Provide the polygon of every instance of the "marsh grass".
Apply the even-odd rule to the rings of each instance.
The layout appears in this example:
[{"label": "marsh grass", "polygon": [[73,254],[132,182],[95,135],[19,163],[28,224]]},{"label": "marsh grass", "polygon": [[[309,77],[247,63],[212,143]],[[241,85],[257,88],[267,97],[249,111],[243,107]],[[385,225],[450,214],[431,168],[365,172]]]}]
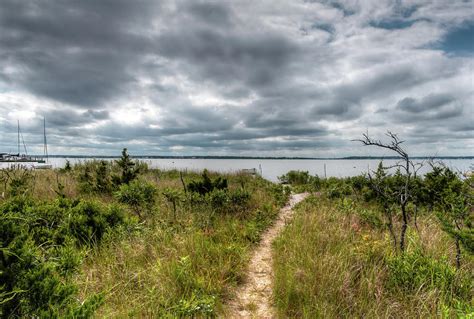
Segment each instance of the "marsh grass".
[{"label": "marsh grass", "polygon": [[[191,206],[188,200],[177,203],[175,213],[173,207],[163,194],[164,190],[175,189],[182,189],[182,185],[174,172],[162,172],[152,171],[144,176],[147,181],[153,183],[158,190],[156,204],[146,219],[127,229],[123,228],[119,231],[109,235],[100,246],[90,251],[76,280],[82,296],[86,296],[99,292],[105,292],[105,302],[97,313],[97,317],[212,317],[217,315],[226,299],[231,298],[231,288],[241,283],[252,246],[259,240],[260,233],[271,224],[279,208],[272,185],[263,179],[244,176],[225,176],[229,181],[229,193],[241,189],[241,180],[245,179],[245,187],[252,194],[250,200],[244,210],[230,212],[217,210],[207,203],[198,202]],[[188,181],[197,176],[185,174],[184,178]]]},{"label": "marsh grass", "polygon": [[353,200],[336,201],[323,197],[309,197],[299,208],[296,216],[274,244],[274,261],[275,277],[274,294],[275,302],[280,318],[416,318],[472,316],[474,262],[472,257],[466,256],[461,270],[456,271],[454,262],[455,250],[453,242],[440,228],[434,216],[424,215],[418,220],[419,232],[413,227],[409,228],[407,250],[405,254],[395,252],[390,238],[370,212],[372,208]]},{"label": "marsh grass", "polygon": [[[103,301],[95,314],[96,318],[135,317],[170,318],[183,317],[216,317],[224,302],[232,296],[232,289],[242,281],[251,249],[260,240],[260,235],[273,221],[281,206],[286,202],[288,195],[283,189],[261,178],[245,175],[208,173],[208,178],[226,180],[228,190],[221,189],[202,195],[186,192],[184,185],[202,179],[201,174],[194,172],[165,171],[142,168],[137,179],[129,184],[116,185],[111,181],[116,169],[112,164],[105,169],[100,162],[92,161],[77,165],[67,170],[32,171],[27,184],[23,185],[24,195],[35,205],[44,206],[64,198],[72,202],[84,200],[105,207],[118,207],[125,212],[127,222],[110,228],[102,234],[99,241],[74,248],[81,258],[82,263],[74,274],[71,284],[78,290],[77,300],[86,300],[91,296],[100,296]],[[2,184],[0,203],[16,199],[9,184]],[[100,183],[96,180],[97,167],[101,168]],[[153,191],[142,193],[145,186]],[[102,188],[97,184],[108,185],[108,189]],[[148,196],[140,196],[137,202],[135,196],[143,194]],[[138,209],[144,210],[136,215]]]}]

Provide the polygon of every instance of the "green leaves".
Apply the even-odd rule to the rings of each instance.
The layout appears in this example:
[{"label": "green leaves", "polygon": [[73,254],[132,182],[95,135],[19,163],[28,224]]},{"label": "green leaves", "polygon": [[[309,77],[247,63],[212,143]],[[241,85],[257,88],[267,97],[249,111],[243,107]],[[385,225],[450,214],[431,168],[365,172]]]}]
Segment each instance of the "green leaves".
[{"label": "green leaves", "polygon": [[212,179],[208,176],[208,171],[204,170],[201,181],[193,181],[189,183],[188,188],[191,192],[195,192],[204,195],[213,191],[214,189],[223,190],[227,189],[228,187],[227,179],[219,177],[214,180],[210,180]]},{"label": "green leaves", "polygon": [[142,216],[140,210],[144,209],[145,211],[149,211],[153,205],[155,201],[155,197],[157,190],[154,185],[144,181],[140,180],[135,180],[128,184],[123,184],[120,186],[118,191],[114,193],[115,198],[120,202],[131,206],[135,213],[141,218]]},{"label": "green leaves", "polygon": [[79,247],[83,245],[92,245],[99,242],[108,230],[125,222],[124,212],[116,206],[108,206],[93,201],[58,199],[49,203],[42,203],[19,197],[11,199],[0,206],[0,295],[2,299],[0,303],[0,317],[79,318],[89,317],[102,302],[103,298],[98,294],[81,303],[77,299],[77,290],[71,279],[80,265],[83,256]]},{"label": "green leaves", "polygon": [[115,161],[120,169],[120,175],[115,175],[113,178],[115,184],[117,185],[124,184],[128,184],[132,181],[138,176],[139,172],[139,166],[136,162],[132,161],[127,151],[127,148],[124,148],[122,152],[122,156],[119,160]]}]

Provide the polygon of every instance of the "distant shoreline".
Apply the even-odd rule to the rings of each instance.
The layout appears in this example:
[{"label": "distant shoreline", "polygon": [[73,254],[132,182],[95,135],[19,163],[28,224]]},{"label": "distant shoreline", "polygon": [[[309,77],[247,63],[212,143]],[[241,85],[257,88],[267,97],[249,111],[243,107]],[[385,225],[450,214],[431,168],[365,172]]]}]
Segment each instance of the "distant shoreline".
[{"label": "distant shoreline", "polygon": [[[132,155],[130,156],[136,159],[227,159],[231,160],[240,159],[246,159],[255,160],[259,159],[270,160],[380,160],[392,160],[401,159],[400,157],[392,156],[359,156],[337,157],[261,157],[239,156],[165,156],[143,155]],[[88,159],[101,158],[109,158],[111,159],[120,158],[120,156],[84,155],[49,155],[49,158],[84,158]],[[474,159],[474,156],[436,156],[432,157],[424,156],[413,156],[412,159],[424,160],[435,159],[447,159],[445,160],[460,159],[467,160]]]}]

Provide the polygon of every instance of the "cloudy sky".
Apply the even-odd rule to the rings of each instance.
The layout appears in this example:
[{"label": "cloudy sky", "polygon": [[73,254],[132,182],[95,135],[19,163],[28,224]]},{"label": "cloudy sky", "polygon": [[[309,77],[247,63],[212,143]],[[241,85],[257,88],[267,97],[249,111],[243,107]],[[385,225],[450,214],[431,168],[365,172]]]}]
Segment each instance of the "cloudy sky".
[{"label": "cloudy sky", "polygon": [[16,120],[20,120],[24,139],[31,153],[42,153],[42,118],[46,117],[50,154],[118,154],[123,146],[135,154],[172,155],[326,156],[371,155],[377,152],[350,141],[367,131],[375,137],[382,137],[386,129],[396,132],[406,140],[408,150],[414,155],[474,155],[474,1],[394,1],[372,0],[357,1],[251,0],[216,1],[128,0],[0,0],[0,152],[16,151]]}]

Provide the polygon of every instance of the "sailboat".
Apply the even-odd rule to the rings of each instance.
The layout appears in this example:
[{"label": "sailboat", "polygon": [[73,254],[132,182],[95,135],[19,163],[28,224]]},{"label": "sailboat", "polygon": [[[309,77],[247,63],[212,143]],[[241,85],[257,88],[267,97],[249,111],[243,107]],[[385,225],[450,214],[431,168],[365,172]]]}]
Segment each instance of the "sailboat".
[{"label": "sailboat", "polygon": [[[27,150],[20,127],[20,121],[17,122],[17,139],[18,153],[14,154],[8,153],[0,153],[0,163],[19,163],[17,164],[26,163],[37,163],[37,165],[33,164],[33,167],[40,168],[39,166],[44,166],[44,168],[51,168],[52,166],[51,164],[47,164],[47,158],[48,160],[47,151],[46,135],[45,118],[43,122],[44,130],[44,150],[45,156],[44,158],[38,157],[29,156]],[[23,144],[24,152],[25,153],[21,154],[21,144]],[[42,163],[44,165],[38,165]]]},{"label": "sailboat", "polygon": [[48,163],[49,159],[48,154],[47,142],[46,133],[46,122],[44,117],[43,119],[43,132],[44,140],[43,138],[44,144],[44,159],[40,162],[36,162],[39,163],[32,166],[36,169],[50,169],[52,168],[52,164]]}]

